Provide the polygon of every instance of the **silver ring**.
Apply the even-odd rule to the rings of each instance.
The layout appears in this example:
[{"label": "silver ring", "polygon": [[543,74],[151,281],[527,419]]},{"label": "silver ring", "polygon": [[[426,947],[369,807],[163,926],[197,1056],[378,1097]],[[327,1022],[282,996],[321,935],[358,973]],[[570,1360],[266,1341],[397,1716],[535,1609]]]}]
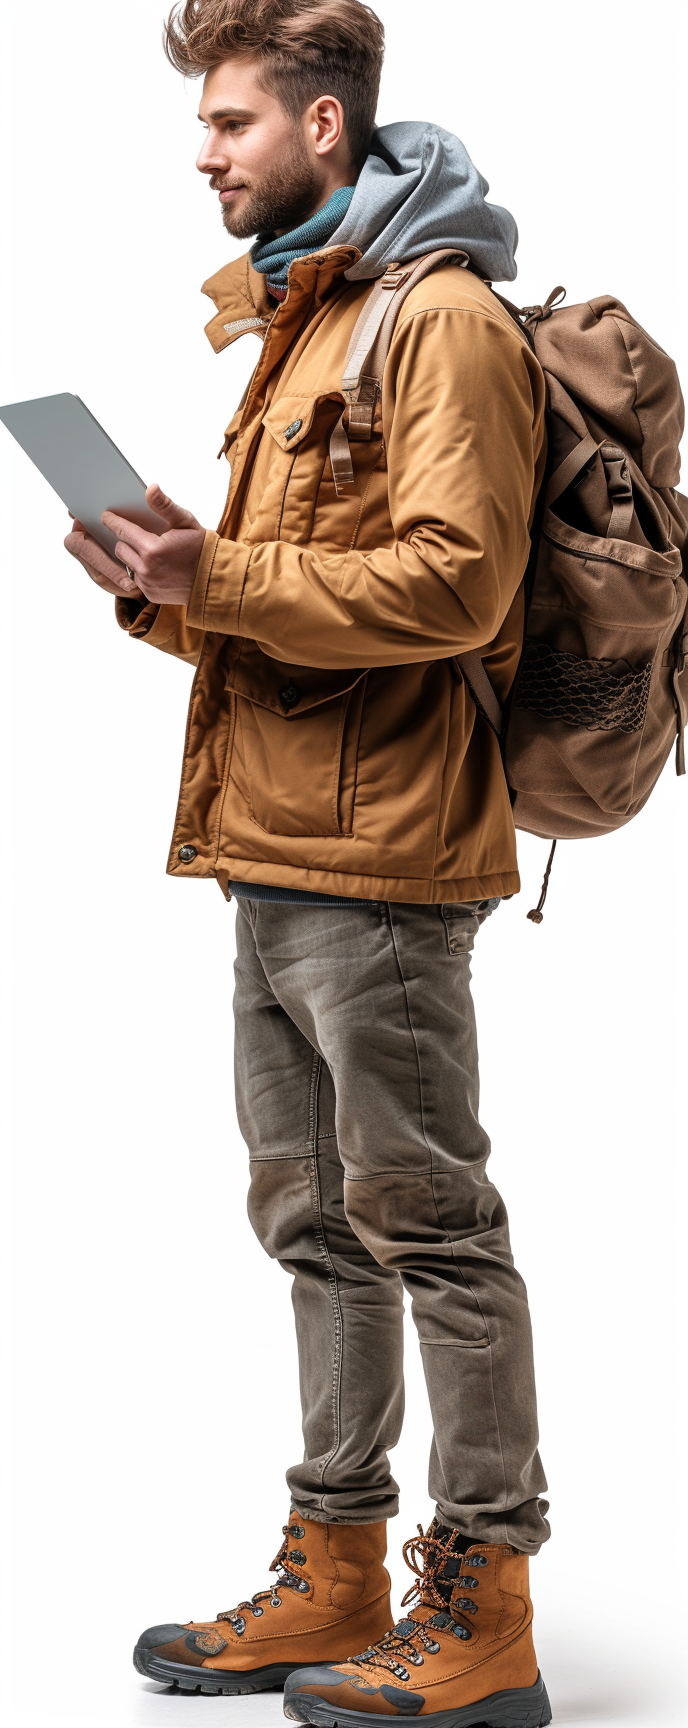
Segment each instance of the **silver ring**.
[{"label": "silver ring", "polygon": [[126,563],[125,568],[130,578],[136,583],[137,579],[136,572],[131,569]]}]

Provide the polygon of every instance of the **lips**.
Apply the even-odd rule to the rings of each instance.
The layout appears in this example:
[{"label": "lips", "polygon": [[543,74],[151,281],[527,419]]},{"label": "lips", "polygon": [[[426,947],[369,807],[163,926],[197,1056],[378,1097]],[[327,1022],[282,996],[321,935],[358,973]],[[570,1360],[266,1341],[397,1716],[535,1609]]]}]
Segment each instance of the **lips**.
[{"label": "lips", "polygon": [[221,202],[228,202],[239,193],[247,188],[242,184],[230,187],[220,190],[219,197]]}]

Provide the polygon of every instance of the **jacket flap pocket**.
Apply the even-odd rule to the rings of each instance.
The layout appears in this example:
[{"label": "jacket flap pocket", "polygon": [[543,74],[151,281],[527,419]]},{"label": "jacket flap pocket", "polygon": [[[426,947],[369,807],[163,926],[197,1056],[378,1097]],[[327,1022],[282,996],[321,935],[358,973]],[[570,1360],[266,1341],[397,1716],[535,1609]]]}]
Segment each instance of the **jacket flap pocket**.
[{"label": "jacket flap pocket", "polygon": [[353,688],[366,674],[367,669],[318,669],[279,662],[262,653],[260,649],[246,645],[242,650],[227,674],[227,686],[249,701],[290,719],[295,718],[316,707],[340,698]]},{"label": "jacket flap pocket", "polygon": [[262,423],[279,447],[286,452],[290,452],[300,444],[311,430],[316,411],[321,404],[329,401],[333,414],[338,404],[343,405],[343,396],[332,393],[331,397],[319,395],[280,395],[264,415]]}]

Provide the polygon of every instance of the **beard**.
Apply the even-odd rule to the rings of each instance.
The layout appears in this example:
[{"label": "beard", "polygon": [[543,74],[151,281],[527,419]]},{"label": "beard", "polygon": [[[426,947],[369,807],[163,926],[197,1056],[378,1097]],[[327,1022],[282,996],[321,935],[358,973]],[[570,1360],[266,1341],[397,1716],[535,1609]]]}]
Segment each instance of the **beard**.
[{"label": "beard", "polygon": [[[222,221],[227,232],[235,238],[244,239],[278,229],[288,232],[305,221],[317,203],[318,185],[301,132],[295,129],[292,145],[281,161],[266,171],[259,182],[247,185],[247,197],[241,212],[235,212],[231,204],[222,206]],[[222,190],[222,179],[214,176],[209,180],[212,190]]]}]

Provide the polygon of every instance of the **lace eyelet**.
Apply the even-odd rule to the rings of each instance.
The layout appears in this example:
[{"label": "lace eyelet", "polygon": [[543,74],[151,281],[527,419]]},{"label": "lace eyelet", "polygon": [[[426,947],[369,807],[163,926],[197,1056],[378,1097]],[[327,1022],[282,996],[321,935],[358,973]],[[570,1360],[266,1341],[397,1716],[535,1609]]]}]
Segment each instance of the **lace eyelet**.
[{"label": "lace eyelet", "polygon": [[252,1609],[252,1613],[254,1618],[262,1617],[263,1613],[262,1607],[258,1606],[254,1606]]},{"label": "lace eyelet", "polygon": [[290,1536],[298,1540],[302,1540],[305,1535],[305,1528],[299,1524],[290,1525],[289,1532]]},{"label": "lace eyelet", "polygon": [[290,1552],[288,1556],[289,1561],[295,1565],[302,1566],[306,1564],[306,1555],[297,1549]]},{"label": "lace eyelet", "polygon": [[273,1607],[278,1608],[282,1606],[281,1598],[277,1596],[272,1596],[270,1599],[270,1605]]}]

